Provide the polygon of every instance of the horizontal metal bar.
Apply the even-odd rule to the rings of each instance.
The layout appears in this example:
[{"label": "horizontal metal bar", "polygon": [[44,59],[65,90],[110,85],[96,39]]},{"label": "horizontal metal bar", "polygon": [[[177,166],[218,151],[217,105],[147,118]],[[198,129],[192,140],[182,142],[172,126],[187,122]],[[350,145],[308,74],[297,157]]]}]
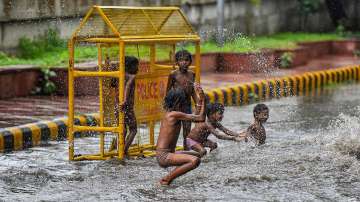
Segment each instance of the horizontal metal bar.
[{"label": "horizontal metal bar", "polygon": [[74,132],[79,131],[88,131],[105,132],[113,132],[117,133],[119,130],[119,128],[117,127],[103,127],[87,126],[78,126],[74,125]]},{"label": "horizontal metal bar", "polygon": [[93,6],[95,7],[104,8],[102,9],[107,9],[111,8],[112,9],[131,9],[131,10],[135,9],[140,10],[144,9],[147,10],[170,10],[168,11],[173,10],[178,10],[181,8],[175,7],[139,7],[123,6]]},{"label": "horizontal metal bar", "polygon": [[74,71],[74,77],[112,77],[119,78],[120,72],[121,71],[115,71],[101,72],[95,71],[97,72],[89,71]]}]

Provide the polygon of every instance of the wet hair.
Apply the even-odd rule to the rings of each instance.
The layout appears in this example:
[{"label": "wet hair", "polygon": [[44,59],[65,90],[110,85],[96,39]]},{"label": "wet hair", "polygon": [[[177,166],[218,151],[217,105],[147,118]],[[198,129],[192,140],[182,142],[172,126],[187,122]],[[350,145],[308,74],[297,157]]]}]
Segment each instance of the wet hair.
[{"label": "wet hair", "polygon": [[175,56],[175,60],[177,63],[180,59],[181,61],[181,58],[187,58],[190,62],[191,64],[192,60],[192,56],[190,52],[186,50],[181,50],[177,52],[176,52]]},{"label": "wet hair", "polygon": [[126,72],[130,74],[136,74],[138,71],[139,60],[136,57],[132,56],[125,56],[125,72]]},{"label": "wet hair", "polygon": [[184,91],[180,88],[171,88],[173,89],[169,90],[164,99],[163,106],[163,108],[167,111],[172,111],[180,104],[185,102],[186,100],[186,96]]},{"label": "wet hair", "polygon": [[253,112],[254,116],[259,113],[266,110],[268,111],[270,109],[264,104],[258,104],[254,107]]},{"label": "wet hair", "polygon": [[206,109],[206,113],[207,117],[208,117],[213,114],[217,112],[224,113],[224,105],[220,103],[209,103],[208,105],[207,103]]}]

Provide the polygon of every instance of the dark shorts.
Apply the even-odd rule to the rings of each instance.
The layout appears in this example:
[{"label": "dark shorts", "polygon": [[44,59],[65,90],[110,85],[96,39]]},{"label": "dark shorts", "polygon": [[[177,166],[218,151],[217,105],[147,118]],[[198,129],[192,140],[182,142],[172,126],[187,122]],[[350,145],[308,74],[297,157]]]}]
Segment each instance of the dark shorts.
[{"label": "dark shorts", "polygon": [[192,114],[192,108],[191,104],[188,104],[184,105],[182,110],[183,112],[188,114]]}]

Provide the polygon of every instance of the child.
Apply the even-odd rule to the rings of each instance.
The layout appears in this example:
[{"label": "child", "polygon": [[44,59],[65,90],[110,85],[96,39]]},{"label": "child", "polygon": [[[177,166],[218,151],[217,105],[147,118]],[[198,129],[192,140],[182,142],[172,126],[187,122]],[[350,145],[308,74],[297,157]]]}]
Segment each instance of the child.
[{"label": "child", "polygon": [[178,166],[173,170],[166,176],[161,179],[159,183],[162,185],[168,185],[176,178],[186,173],[191,170],[196,168],[200,163],[200,158],[196,156],[191,154],[187,151],[180,153],[175,153],[176,144],[178,139],[181,127],[181,121],[196,121],[200,122],[205,121],[204,110],[204,94],[202,90],[199,86],[195,86],[195,92],[198,97],[201,106],[199,115],[194,114],[190,114],[184,113],[180,111],[182,103],[185,103],[186,96],[183,90],[179,88],[171,89],[165,97],[163,106],[166,111],[161,122],[159,136],[157,141],[156,152],[157,161],[161,167]]},{"label": "child", "polygon": [[[125,83],[124,96],[124,100],[119,106],[120,111],[124,112],[124,137],[126,137],[125,144],[125,154],[128,155],[128,150],[134,139],[136,135],[137,131],[137,122],[134,110],[134,103],[135,81],[135,77],[138,72],[138,68],[139,62],[137,58],[132,56],[125,56]],[[117,88],[118,86],[118,79],[113,79],[110,86]],[[116,142],[114,138],[110,150],[116,149]],[[118,116],[118,109],[115,109],[116,118]],[[129,135],[127,135],[127,126],[129,129]]]},{"label": "child", "polygon": [[[225,140],[230,140],[239,141],[243,138],[238,134],[223,127],[219,122],[223,119],[224,107],[221,103],[209,103],[207,107],[206,113],[208,118],[206,122],[196,124],[196,126],[192,129],[190,133],[186,139],[187,147],[199,153],[202,158],[206,153],[206,149],[203,147],[209,147],[211,151],[217,148],[217,143],[207,139],[210,134],[214,134],[217,138]],[[226,134],[222,134],[216,131],[217,128]]]},{"label": "child", "polygon": [[[192,114],[191,107],[191,96],[196,104],[197,103],[193,88],[195,80],[195,72],[188,70],[188,69],[192,62],[192,57],[190,53],[186,50],[182,50],[175,53],[175,58],[176,64],[179,68],[171,73],[168,78],[167,91],[168,93],[170,89],[177,88],[181,88],[185,93],[185,99],[183,103],[181,103],[182,107],[181,107],[180,111],[188,114]],[[187,150],[185,140],[191,129],[191,121],[182,120],[183,132],[183,138],[184,140],[183,145],[185,150]],[[199,107],[197,107],[196,110],[199,111]]]},{"label": "child", "polygon": [[246,138],[249,137],[254,140],[256,145],[260,145],[265,144],[266,137],[266,133],[265,129],[263,125],[267,120],[269,117],[269,111],[268,107],[264,104],[258,104],[254,107],[253,111],[254,119],[254,123],[252,124],[248,127],[246,132],[241,133],[241,135],[246,135]]}]

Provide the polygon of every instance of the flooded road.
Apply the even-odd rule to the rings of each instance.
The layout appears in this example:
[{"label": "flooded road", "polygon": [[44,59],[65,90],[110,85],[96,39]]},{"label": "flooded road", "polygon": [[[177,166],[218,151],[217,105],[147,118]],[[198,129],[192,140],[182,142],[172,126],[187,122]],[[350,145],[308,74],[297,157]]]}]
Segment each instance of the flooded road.
[{"label": "flooded road", "polygon": [[[329,89],[320,97],[299,97],[285,98],[264,102],[270,107],[270,117],[265,127],[267,131],[267,141],[265,145],[255,148],[252,143],[237,143],[228,141],[216,140],[219,144],[218,149],[205,157],[197,169],[177,179],[168,187],[156,187],[156,182],[170,170],[158,167],[155,158],[131,160],[123,163],[115,159],[104,161],[68,162],[67,142],[53,142],[47,147],[40,147],[14,153],[0,154],[0,201],[141,201],[168,200],[189,201],[311,201],[360,201],[360,195],[360,110],[360,85],[347,85]],[[236,131],[245,129],[252,120],[253,105],[241,107],[226,107],[223,125]]]}]

